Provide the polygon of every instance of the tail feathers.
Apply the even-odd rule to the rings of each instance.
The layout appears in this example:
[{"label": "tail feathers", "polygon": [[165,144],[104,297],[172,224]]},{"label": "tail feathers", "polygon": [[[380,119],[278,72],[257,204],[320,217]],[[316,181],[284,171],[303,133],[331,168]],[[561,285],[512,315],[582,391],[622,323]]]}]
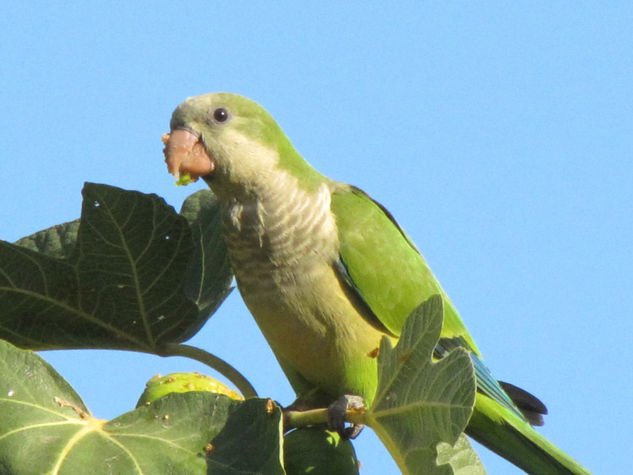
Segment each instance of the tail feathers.
[{"label": "tail feathers", "polygon": [[539,475],[590,475],[589,471],[538,433],[526,422],[513,412],[509,411],[503,406],[483,394],[478,393],[476,397],[476,406],[466,431],[469,436],[530,474]]},{"label": "tail feathers", "polygon": [[544,422],[543,415],[547,415],[548,411],[546,407],[538,398],[526,391],[510,383],[499,381],[499,383],[502,388],[512,400],[517,407],[530,424],[534,426],[543,426]]}]

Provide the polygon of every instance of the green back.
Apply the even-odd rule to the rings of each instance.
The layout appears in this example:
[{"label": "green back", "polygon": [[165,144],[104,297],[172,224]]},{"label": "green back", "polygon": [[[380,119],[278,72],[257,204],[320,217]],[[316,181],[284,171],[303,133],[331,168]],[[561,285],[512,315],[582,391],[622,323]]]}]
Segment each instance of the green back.
[{"label": "green back", "polygon": [[439,293],[444,297],[445,310],[442,338],[459,337],[473,351],[479,355],[477,348],[452,304],[444,292],[421,254],[387,210],[361,190],[348,185],[342,185],[333,192],[331,208],[336,218],[340,244],[340,259],[349,277],[346,281],[375,314],[366,316],[373,325],[374,315],[393,335],[398,335],[408,315],[421,303],[432,295]]}]

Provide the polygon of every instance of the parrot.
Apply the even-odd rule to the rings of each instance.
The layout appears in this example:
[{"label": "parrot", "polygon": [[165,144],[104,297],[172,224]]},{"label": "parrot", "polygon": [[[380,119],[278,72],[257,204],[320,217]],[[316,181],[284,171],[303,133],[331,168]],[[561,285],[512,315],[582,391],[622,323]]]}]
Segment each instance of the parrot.
[{"label": "parrot", "polygon": [[239,292],[297,395],[313,402],[333,403],[346,395],[355,395],[369,405],[377,390],[377,351],[383,336],[396,341],[408,315],[426,299],[439,293],[443,301],[443,326],[434,356],[440,358],[456,347],[464,348],[471,356],[477,381],[476,402],[465,433],[530,474],[589,474],[585,468],[537,432],[532,425],[542,425],[547,409],[536,397],[514,385],[496,380],[483,362],[482,355],[455,308],[416,246],[386,208],[357,187],[325,177],[301,156],[273,117],[261,105],[239,94],[219,92],[190,97],[175,108],[170,121],[170,132],[163,135],[165,161],[169,172],[184,183],[202,178],[218,198],[222,217],[222,232]]}]

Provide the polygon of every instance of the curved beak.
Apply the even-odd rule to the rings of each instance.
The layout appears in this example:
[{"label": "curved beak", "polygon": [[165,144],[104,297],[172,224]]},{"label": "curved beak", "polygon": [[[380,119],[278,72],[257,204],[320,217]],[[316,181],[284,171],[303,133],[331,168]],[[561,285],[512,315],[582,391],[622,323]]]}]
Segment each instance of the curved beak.
[{"label": "curved beak", "polygon": [[169,173],[178,178],[187,175],[192,181],[196,181],[198,178],[212,173],[215,168],[215,160],[207,151],[199,135],[188,129],[177,129],[169,133],[163,134],[162,141],[165,146],[163,152]]}]

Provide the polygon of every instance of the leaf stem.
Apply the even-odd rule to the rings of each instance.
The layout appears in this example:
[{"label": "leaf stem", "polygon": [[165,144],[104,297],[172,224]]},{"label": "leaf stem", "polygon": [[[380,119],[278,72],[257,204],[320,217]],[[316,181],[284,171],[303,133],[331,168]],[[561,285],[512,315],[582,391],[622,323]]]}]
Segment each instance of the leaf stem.
[{"label": "leaf stem", "polygon": [[[284,411],[286,429],[303,427],[320,424],[328,424],[328,409],[324,408],[320,408],[302,411],[295,410]],[[366,424],[367,422],[364,412],[350,410],[346,414],[345,421],[356,424]]]},{"label": "leaf stem", "polygon": [[196,347],[184,344],[167,343],[156,349],[156,354],[163,357],[174,356],[181,356],[190,358],[198,361],[208,366],[217,371],[227,378],[238,390],[246,399],[258,397],[257,392],[246,378],[236,369],[228,363],[220,358],[206,351]]}]

